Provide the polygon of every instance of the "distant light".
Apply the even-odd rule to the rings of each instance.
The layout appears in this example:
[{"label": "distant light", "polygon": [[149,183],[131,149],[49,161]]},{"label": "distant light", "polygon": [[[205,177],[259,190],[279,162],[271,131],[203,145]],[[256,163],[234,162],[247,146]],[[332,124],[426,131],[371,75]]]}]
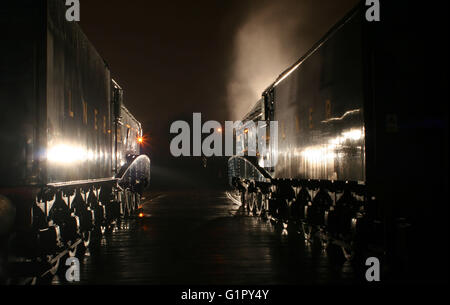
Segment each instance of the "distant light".
[{"label": "distant light", "polygon": [[260,167],[264,167],[264,159],[263,158],[259,158],[258,163],[258,164]]},{"label": "distant light", "polygon": [[144,213],[140,212],[142,213],[139,213],[138,217],[139,215],[139,218],[143,218],[144,217]]},{"label": "distant light", "polygon": [[137,141],[139,142],[137,143],[143,143],[144,139],[143,141],[143,137],[138,137]]},{"label": "distant light", "polygon": [[217,132],[220,133],[222,133],[222,128],[218,127],[220,128],[217,128]]}]

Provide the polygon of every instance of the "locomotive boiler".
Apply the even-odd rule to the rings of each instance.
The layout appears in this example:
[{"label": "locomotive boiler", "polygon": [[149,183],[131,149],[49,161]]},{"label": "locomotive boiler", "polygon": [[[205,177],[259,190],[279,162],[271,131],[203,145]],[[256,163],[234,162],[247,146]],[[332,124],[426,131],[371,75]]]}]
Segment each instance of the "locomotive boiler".
[{"label": "locomotive boiler", "polygon": [[78,24],[65,20],[65,0],[28,1],[4,1],[0,7],[0,26],[5,34],[1,37],[0,60],[0,100],[2,105],[0,139],[0,185],[1,261],[0,272],[3,279],[9,277],[15,268],[7,268],[24,262],[39,267],[27,268],[27,272],[33,270],[34,277],[43,273],[42,267],[54,271],[63,255],[89,245],[94,232],[103,232],[121,215],[131,213],[138,206],[143,191],[150,181],[150,159],[145,155],[140,155],[140,144],[143,134],[142,126],[127,109],[123,103],[123,90],[117,82],[112,79],[110,69],[83,32]]}]

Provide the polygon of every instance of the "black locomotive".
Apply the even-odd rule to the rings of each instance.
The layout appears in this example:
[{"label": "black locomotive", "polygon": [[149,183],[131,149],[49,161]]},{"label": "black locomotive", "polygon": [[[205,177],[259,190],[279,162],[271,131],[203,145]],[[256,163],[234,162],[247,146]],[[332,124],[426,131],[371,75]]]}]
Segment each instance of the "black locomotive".
[{"label": "black locomotive", "polygon": [[3,32],[0,51],[0,99],[1,103],[0,160],[0,203],[1,275],[6,278],[6,261],[12,266],[19,262],[35,263],[41,267],[26,269],[35,271],[33,276],[42,275],[42,265],[46,268],[56,267],[61,257],[69,252],[73,253],[79,246],[88,246],[93,232],[103,231],[122,214],[129,214],[138,206],[143,191],[150,181],[150,160],[146,155],[139,155],[143,133],[141,125],[123,104],[123,90],[111,77],[110,69],[84,34],[77,23],[67,21],[65,1],[55,0],[3,1],[0,7],[0,26]]},{"label": "black locomotive", "polygon": [[[365,14],[367,7],[362,2],[338,23],[297,62],[278,77],[263,93],[261,99],[243,119],[245,123],[236,133],[238,154],[229,160],[230,183],[240,191],[241,201],[251,211],[296,227],[310,240],[317,236],[326,245],[339,245],[349,259],[360,257],[376,256],[399,268],[403,272],[408,269],[423,275],[429,269],[435,273],[431,262],[438,260],[445,269],[448,252],[447,224],[448,208],[446,202],[448,186],[448,113],[447,102],[441,99],[448,94],[448,51],[440,33],[445,22],[436,11],[412,6],[404,1],[384,1],[382,5],[381,22],[367,22]],[[278,121],[277,139],[267,131],[265,141],[269,148],[265,153],[258,151],[255,157],[248,156],[248,140],[256,137],[257,128],[250,128],[256,121]],[[433,21],[424,17],[434,13]],[[446,278],[446,272],[442,271],[439,276]]]}]

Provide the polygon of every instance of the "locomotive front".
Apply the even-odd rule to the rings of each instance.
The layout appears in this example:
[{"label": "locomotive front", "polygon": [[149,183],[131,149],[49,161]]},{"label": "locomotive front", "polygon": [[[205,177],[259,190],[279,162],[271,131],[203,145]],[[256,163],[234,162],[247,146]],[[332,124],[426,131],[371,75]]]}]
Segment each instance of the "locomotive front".
[{"label": "locomotive front", "polygon": [[[140,154],[140,143],[143,133],[141,125],[123,104],[123,90],[111,77],[110,69],[76,23],[65,20],[66,7],[63,1],[48,0],[44,1],[8,1],[2,5],[0,24],[5,30],[5,47],[0,50],[1,55],[0,72],[8,74],[0,78],[0,99],[3,105],[1,138],[0,218],[1,260],[0,272],[2,277],[15,277],[14,273],[5,275],[6,265],[13,266],[19,265],[20,274],[24,273],[33,278],[56,272],[59,260],[71,251],[88,247],[92,238],[110,227],[119,216],[133,212],[139,204],[142,193],[149,183],[150,161],[148,157]],[[22,269],[24,260],[37,267]]]}]

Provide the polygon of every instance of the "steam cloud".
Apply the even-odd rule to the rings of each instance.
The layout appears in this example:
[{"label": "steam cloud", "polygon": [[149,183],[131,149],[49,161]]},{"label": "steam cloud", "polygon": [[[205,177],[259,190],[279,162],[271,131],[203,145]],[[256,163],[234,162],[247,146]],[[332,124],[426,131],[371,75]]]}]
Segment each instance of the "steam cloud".
[{"label": "steam cloud", "polygon": [[262,92],[275,80],[278,75],[291,65],[306,52],[318,40],[326,33],[328,29],[358,2],[357,0],[343,0],[339,1],[331,0],[285,0],[281,1],[258,1],[249,7],[249,12],[243,23],[237,30],[234,42],[234,59],[227,90],[228,101],[231,111],[231,120],[241,119],[252,107],[261,96]]}]

